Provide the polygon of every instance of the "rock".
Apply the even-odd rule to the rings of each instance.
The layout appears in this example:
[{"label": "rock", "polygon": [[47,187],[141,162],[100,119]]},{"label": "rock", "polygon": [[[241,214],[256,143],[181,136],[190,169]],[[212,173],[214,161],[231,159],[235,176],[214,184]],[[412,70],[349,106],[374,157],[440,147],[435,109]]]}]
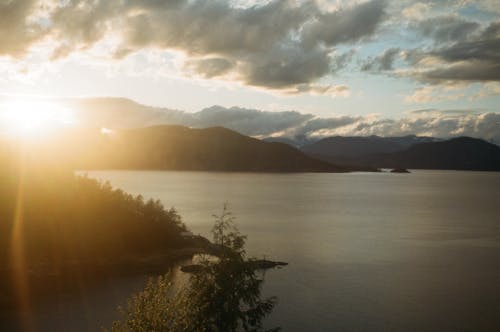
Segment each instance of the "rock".
[{"label": "rock", "polygon": [[252,264],[255,269],[268,269],[280,266],[285,266],[289,264],[285,262],[284,262],[264,260],[255,260],[257,261],[252,261],[248,263]]}]

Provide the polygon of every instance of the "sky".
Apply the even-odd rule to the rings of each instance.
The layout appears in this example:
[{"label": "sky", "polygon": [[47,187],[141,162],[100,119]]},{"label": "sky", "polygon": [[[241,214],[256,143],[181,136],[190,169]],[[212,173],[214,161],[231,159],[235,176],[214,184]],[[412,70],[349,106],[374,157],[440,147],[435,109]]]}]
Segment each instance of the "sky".
[{"label": "sky", "polygon": [[[451,118],[456,123],[443,134],[450,135],[468,132],[466,126],[488,127],[489,139],[500,136],[500,3],[496,0],[382,1],[301,0],[263,1],[255,0],[211,1],[193,0],[101,0],[83,1],[61,0],[0,0],[0,95],[9,98],[45,97],[52,98],[109,96],[128,98],[145,105],[194,113],[217,106],[229,111],[253,110],[277,117],[295,112],[315,120],[364,119],[362,123],[350,124],[351,128],[377,122],[377,130],[357,131],[361,134],[399,132],[380,125],[391,121],[398,124],[400,133],[437,134],[441,132],[407,126],[409,121],[425,122],[427,129],[435,122],[448,126]],[[353,133],[345,128],[327,126],[311,134]]]}]

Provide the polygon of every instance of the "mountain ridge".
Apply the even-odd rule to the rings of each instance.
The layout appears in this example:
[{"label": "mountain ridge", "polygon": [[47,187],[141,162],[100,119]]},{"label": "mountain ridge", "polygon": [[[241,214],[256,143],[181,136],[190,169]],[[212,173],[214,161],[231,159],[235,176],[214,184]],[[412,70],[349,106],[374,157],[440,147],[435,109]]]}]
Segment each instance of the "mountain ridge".
[{"label": "mountain ridge", "polygon": [[463,136],[442,141],[418,143],[403,150],[385,153],[376,153],[360,155],[350,157],[340,156],[328,156],[317,154],[310,154],[310,155],[323,160],[341,165],[346,165],[353,164],[366,167],[389,168],[428,169],[457,170],[500,171],[500,147],[496,145],[480,139]]},{"label": "mountain ridge", "polygon": [[90,147],[86,151],[92,151],[81,158],[76,157],[75,162],[80,168],[91,169],[99,168],[116,169],[148,169],[171,170],[210,171],[273,172],[345,172],[357,169],[345,166],[339,166],[311,157],[292,147],[282,143],[265,142],[258,139],[246,136],[224,127],[192,128],[176,125],[159,125],[136,129],[115,130],[110,133],[101,135],[94,144],[99,149]]}]

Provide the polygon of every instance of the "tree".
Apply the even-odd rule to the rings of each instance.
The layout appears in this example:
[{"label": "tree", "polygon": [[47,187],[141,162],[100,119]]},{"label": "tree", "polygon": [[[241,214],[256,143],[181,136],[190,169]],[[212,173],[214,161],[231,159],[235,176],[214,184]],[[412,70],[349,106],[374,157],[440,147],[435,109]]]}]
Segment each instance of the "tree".
[{"label": "tree", "polygon": [[150,282],[144,291],[132,298],[126,311],[124,320],[114,324],[113,331],[162,331],[166,332],[175,331],[206,332],[263,331],[263,320],[273,309],[276,301],[274,297],[261,299],[261,287],[264,280],[258,276],[253,260],[246,257],[245,244],[246,237],[239,232],[235,225],[233,216],[225,204],[221,215],[214,215],[215,221],[212,231],[214,244],[216,248],[217,259],[207,257],[202,261],[200,270],[191,276],[190,281],[184,289],[176,293],[167,281],[166,277],[161,277],[154,283]]}]

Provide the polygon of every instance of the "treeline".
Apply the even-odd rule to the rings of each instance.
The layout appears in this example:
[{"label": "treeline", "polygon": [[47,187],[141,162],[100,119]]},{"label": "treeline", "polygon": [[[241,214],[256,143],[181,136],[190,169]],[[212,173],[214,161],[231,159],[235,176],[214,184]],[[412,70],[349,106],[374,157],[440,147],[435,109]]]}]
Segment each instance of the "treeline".
[{"label": "treeline", "polygon": [[75,261],[92,263],[97,261],[122,259],[127,256],[166,253],[172,249],[186,246],[180,234],[185,228],[180,217],[174,209],[166,210],[159,201],[145,200],[140,196],[133,196],[111,186],[86,177],[75,176],[72,170],[59,161],[40,152],[39,147],[2,144],[0,150],[0,261],[2,268],[8,269],[12,263],[13,251],[22,252],[27,265],[55,267],[68,264]]}]

